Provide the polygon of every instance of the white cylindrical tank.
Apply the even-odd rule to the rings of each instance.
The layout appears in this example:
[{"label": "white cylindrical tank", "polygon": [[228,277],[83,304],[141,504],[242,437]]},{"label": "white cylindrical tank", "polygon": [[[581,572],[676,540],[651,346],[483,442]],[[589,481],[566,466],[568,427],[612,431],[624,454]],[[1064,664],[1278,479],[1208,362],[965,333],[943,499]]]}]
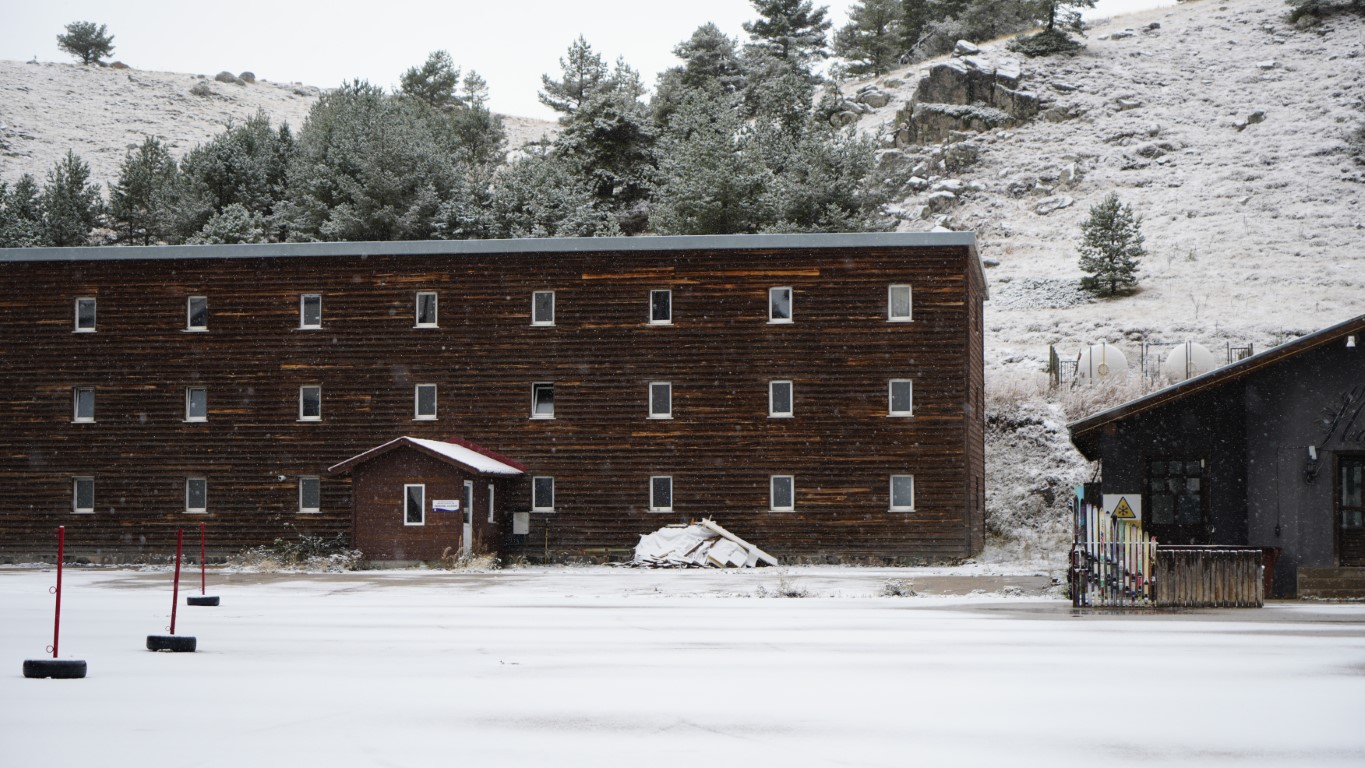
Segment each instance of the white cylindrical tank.
[{"label": "white cylindrical tank", "polygon": [[1162,374],[1167,380],[1177,383],[1212,370],[1215,366],[1215,359],[1210,350],[1197,342],[1185,342],[1170,349],[1162,366]]},{"label": "white cylindrical tank", "polygon": [[1125,356],[1120,349],[1105,342],[1099,342],[1084,349],[1079,353],[1076,375],[1078,381],[1088,381],[1125,382],[1128,376],[1128,364]]}]

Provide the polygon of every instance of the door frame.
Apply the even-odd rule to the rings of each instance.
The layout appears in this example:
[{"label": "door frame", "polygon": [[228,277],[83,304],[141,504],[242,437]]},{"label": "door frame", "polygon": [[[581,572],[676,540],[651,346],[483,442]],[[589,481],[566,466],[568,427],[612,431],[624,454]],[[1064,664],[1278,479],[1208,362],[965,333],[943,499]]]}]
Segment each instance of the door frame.
[{"label": "door frame", "polygon": [[[1334,561],[1337,567],[1360,567],[1365,566],[1365,562],[1349,565],[1343,564],[1343,541],[1345,529],[1342,524],[1344,510],[1342,494],[1342,468],[1344,463],[1348,462],[1359,463],[1365,468],[1365,452],[1353,451],[1335,452],[1335,456],[1332,486],[1332,516],[1331,521],[1333,532]],[[1365,528],[1360,535],[1365,536]]]}]

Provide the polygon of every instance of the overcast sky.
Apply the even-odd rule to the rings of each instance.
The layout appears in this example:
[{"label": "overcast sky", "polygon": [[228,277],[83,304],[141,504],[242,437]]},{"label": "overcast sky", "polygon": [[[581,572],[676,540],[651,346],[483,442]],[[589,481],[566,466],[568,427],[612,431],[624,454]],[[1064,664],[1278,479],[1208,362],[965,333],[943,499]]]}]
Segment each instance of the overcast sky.
[{"label": "overcast sky", "polygon": [[[609,62],[621,55],[651,83],[657,73],[678,63],[670,50],[708,20],[732,36],[743,37],[741,23],[756,17],[749,0],[687,0],[678,3],[643,0],[444,0],[407,0],[304,2],[285,0],[231,0],[222,4],[171,0],[0,0],[0,60],[72,61],[56,47],[55,38],[70,21],[86,20],[107,25],[116,45],[113,58],[140,69],[212,75],[220,71],[251,71],[265,80],[333,87],[346,80],[361,79],[393,87],[405,69],[420,64],[432,50],[447,49],[460,67],[476,70],[489,82],[492,108],[502,113],[545,118],[554,116],[536,100],[542,73],[559,74],[558,60],[579,33]],[[1099,0],[1098,15],[1172,4],[1176,0]],[[816,1],[828,6],[836,28],[845,23],[852,0]]]}]

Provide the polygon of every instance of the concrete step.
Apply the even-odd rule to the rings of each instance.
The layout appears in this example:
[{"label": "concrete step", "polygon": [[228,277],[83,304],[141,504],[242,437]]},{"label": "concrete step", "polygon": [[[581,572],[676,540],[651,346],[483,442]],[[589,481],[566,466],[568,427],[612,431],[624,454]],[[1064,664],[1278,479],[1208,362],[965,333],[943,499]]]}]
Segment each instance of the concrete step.
[{"label": "concrete step", "polygon": [[1365,598],[1365,568],[1338,568],[1298,568],[1298,597],[1303,598],[1340,599]]}]

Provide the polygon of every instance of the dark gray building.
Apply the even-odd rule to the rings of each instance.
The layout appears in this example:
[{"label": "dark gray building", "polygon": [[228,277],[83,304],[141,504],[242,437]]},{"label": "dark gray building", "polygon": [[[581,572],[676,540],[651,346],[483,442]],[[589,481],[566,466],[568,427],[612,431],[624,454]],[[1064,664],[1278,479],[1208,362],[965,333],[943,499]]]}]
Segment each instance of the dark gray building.
[{"label": "dark gray building", "polygon": [[[1365,501],[1361,492],[1365,474],[1365,319],[1365,314],[1071,424],[1071,440],[1088,459],[1102,462],[1104,494],[1141,494],[1143,526],[1163,544],[1247,545],[1279,550],[1274,593],[1284,596],[1298,591],[1301,569],[1365,569]],[[1349,579],[1365,571],[1341,574]]]}]

